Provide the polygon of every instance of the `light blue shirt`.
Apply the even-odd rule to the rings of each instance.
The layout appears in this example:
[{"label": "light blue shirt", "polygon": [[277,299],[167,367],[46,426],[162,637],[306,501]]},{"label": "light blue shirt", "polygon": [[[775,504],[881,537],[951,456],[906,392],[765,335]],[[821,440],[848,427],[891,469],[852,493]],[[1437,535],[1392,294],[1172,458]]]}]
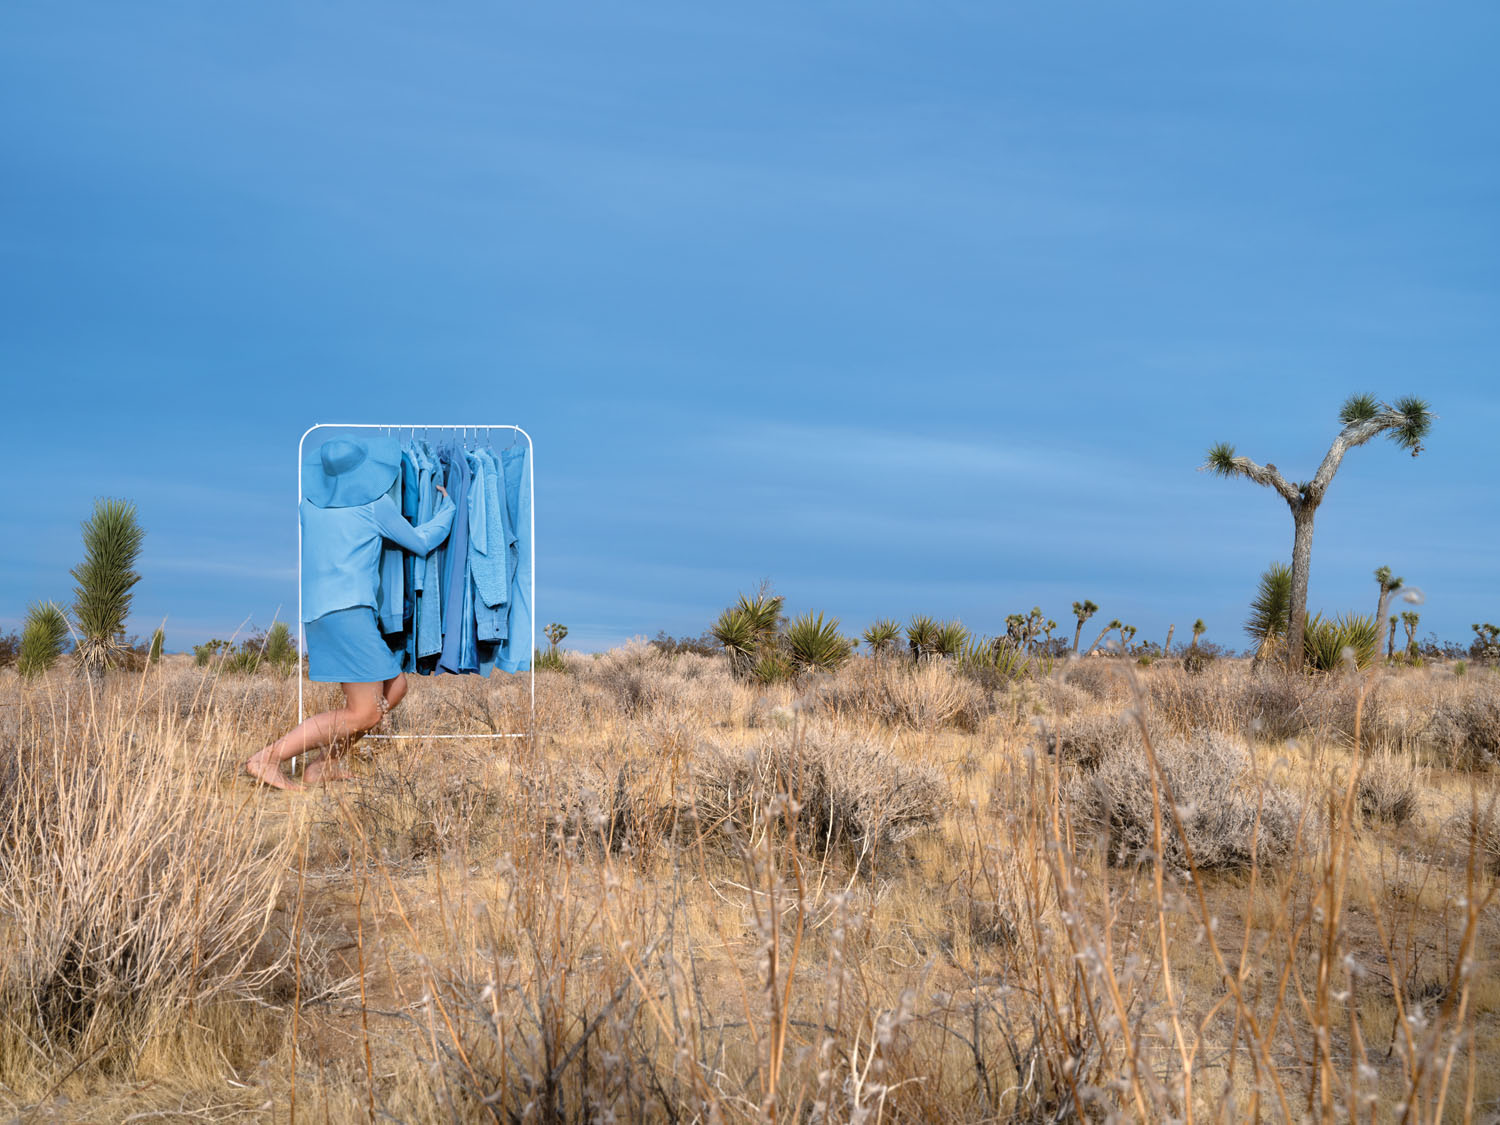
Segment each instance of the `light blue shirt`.
[{"label": "light blue shirt", "polygon": [[368,504],[336,508],[321,508],[305,500],[299,505],[302,530],[302,620],[307,623],[333,611],[360,606],[377,607],[382,543],[387,539],[420,556],[426,556],[447,537],[456,511],[453,501],[443,497],[431,519],[413,528],[388,494]]}]

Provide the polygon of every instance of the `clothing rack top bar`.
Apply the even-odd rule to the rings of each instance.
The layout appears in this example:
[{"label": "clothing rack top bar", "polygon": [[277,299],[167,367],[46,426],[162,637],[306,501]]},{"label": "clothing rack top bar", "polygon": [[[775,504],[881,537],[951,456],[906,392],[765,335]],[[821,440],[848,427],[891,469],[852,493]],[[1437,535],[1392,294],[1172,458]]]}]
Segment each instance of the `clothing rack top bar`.
[{"label": "clothing rack top bar", "polygon": [[321,428],[354,429],[366,428],[388,430],[482,430],[505,429],[512,430],[530,440],[530,434],[520,426],[512,424],[477,424],[472,422],[447,424],[416,424],[407,422],[386,424],[366,423],[317,423],[304,432],[303,439],[315,430]]}]

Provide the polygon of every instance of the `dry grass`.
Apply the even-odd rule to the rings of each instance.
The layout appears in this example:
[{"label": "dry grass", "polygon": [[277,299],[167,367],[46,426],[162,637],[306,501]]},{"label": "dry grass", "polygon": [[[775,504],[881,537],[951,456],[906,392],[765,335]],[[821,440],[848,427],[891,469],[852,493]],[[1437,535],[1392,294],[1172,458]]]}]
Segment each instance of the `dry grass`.
[{"label": "dry grass", "polygon": [[[1500,873],[1493,742],[1500,677],[1481,667],[1460,678],[1435,667],[1296,681],[1221,659],[1193,675],[1168,662],[1141,671],[1109,658],[1074,661],[1048,680],[987,691],[938,664],[856,661],[836,676],[762,691],[735,682],[717,660],[630,646],[539,676],[533,738],[367,740],[355,783],[301,798],[261,791],[236,777],[236,763],[294,721],[296,683],[263,675],[220,678],[176,661],[94,685],[60,674],[29,686],[0,673],[0,1011],[0,1106],[24,1120],[606,1121],[611,1120],[1005,1121],[1118,1120],[1484,1120],[1500,1111],[1500,1002],[1494,894]],[[391,721],[398,734],[489,734],[529,728],[533,713],[520,681],[421,680]]]}]

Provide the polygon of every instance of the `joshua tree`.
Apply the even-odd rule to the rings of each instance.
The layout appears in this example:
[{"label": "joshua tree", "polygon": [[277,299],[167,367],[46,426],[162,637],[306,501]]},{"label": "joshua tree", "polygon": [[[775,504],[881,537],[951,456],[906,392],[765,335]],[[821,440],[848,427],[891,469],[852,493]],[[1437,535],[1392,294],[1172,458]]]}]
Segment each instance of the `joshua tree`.
[{"label": "joshua tree", "polygon": [[1129,625],[1122,625],[1120,628],[1120,635],[1122,651],[1127,648],[1137,631],[1136,627]]},{"label": "joshua tree", "polygon": [[69,631],[67,619],[61,608],[52,601],[30,605],[25,618],[17,663],[18,672],[24,678],[29,679],[39,675],[53,666],[60,656]]},{"label": "joshua tree", "polygon": [[97,499],[92,516],[82,526],[85,560],[71,571],[76,582],[73,612],[81,635],[76,649],[79,668],[97,676],[127,651],[124,630],[131,601],[130,590],[141,578],[133,569],[145,534],[136,519],[135,506],[123,500]]},{"label": "joshua tree", "polygon": [[1389,566],[1381,566],[1374,571],[1374,576],[1379,586],[1379,597],[1377,605],[1376,620],[1380,633],[1377,642],[1376,651],[1385,641],[1386,612],[1391,595],[1403,586],[1403,578],[1392,576]]},{"label": "joshua tree", "polygon": [[568,634],[567,626],[557,623],[551,623],[543,630],[552,649],[556,650],[561,642]]},{"label": "joshua tree", "polygon": [[1394,647],[1396,636],[1395,631],[1399,620],[1398,616],[1393,614],[1389,616],[1388,621],[1387,638],[1387,658],[1389,662],[1394,659]]},{"label": "joshua tree", "polygon": [[1209,449],[1203,469],[1228,477],[1242,476],[1275,490],[1288,505],[1294,519],[1294,542],[1291,568],[1293,577],[1286,654],[1288,668],[1300,669],[1304,656],[1302,639],[1306,618],[1314,517],[1347,451],[1383,433],[1416,457],[1433,419],[1426,401],[1413,397],[1399,398],[1393,406],[1379,401],[1373,394],[1354,394],[1342,405],[1339,417],[1343,425],[1311,481],[1295,484],[1285,479],[1273,464],[1262,465],[1236,453],[1232,444],[1220,443]]},{"label": "joshua tree", "polygon": [[1477,639],[1471,649],[1471,653],[1478,658],[1493,659],[1500,657],[1500,627],[1490,623],[1476,623],[1471,625]]},{"label": "joshua tree", "polygon": [[1199,637],[1206,631],[1206,626],[1201,618],[1194,621],[1192,628],[1193,638],[1190,645],[1190,649],[1196,650]]},{"label": "joshua tree", "polygon": [[1122,622],[1118,619],[1112,619],[1101,632],[1095,640],[1089,647],[1087,651],[1091,653],[1095,650],[1109,633],[1114,630],[1122,628]]},{"label": "joshua tree", "polygon": [[1410,611],[1405,611],[1400,614],[1401,622],[1406,631],[1407,641],[1406,652],[1409,657],[1414,657],[1418,655],[1418,649],[1415,639],[1415,633],[1421,616],[1416,612]]},{"label": "joshua tree", "polygon": [[1099,607],[1089,599],[1082,602],[1073,602],[1072,608],[1077,620],[1077,625],[1072,650],[1076,654],[1079,649],[1079,641],[1084,623],[1096,613]]},{"label": "joshua tree", "polygon": [[1175,624],[1170,624],[1163,649],[1163,656],[1169,656],[1171,649],[1172,639],[1175,629]]}]

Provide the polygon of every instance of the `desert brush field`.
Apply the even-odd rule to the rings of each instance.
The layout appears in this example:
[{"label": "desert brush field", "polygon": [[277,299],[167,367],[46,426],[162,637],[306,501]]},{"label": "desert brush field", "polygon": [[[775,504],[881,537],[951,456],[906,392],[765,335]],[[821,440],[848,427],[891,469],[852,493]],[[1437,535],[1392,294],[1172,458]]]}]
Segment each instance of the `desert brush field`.
[{"label": "desert brush field", "polygon": [[[421,678],[378,734],[354,749],[356,781],[291,795],[257,787],[239,773],[244,758],[295,724],[298,681],[266,671],[234,673],[170,655],[141,671],[0,678],[0,1115],[20,1122],[1147,1121],[1500,1121],[1499,671],[1441,664],[1298,676],[1223,658],[1191,673],[1178,661],[1094,657],[987,678],[960,674],[945,660],[857,657],[837,673],[762,688],[735,678],[725,657],[666,653],[639,642],[537,674],[534,716],[524,678]],[[309,711],[335,704],[336,685],[307,685]]]}]

